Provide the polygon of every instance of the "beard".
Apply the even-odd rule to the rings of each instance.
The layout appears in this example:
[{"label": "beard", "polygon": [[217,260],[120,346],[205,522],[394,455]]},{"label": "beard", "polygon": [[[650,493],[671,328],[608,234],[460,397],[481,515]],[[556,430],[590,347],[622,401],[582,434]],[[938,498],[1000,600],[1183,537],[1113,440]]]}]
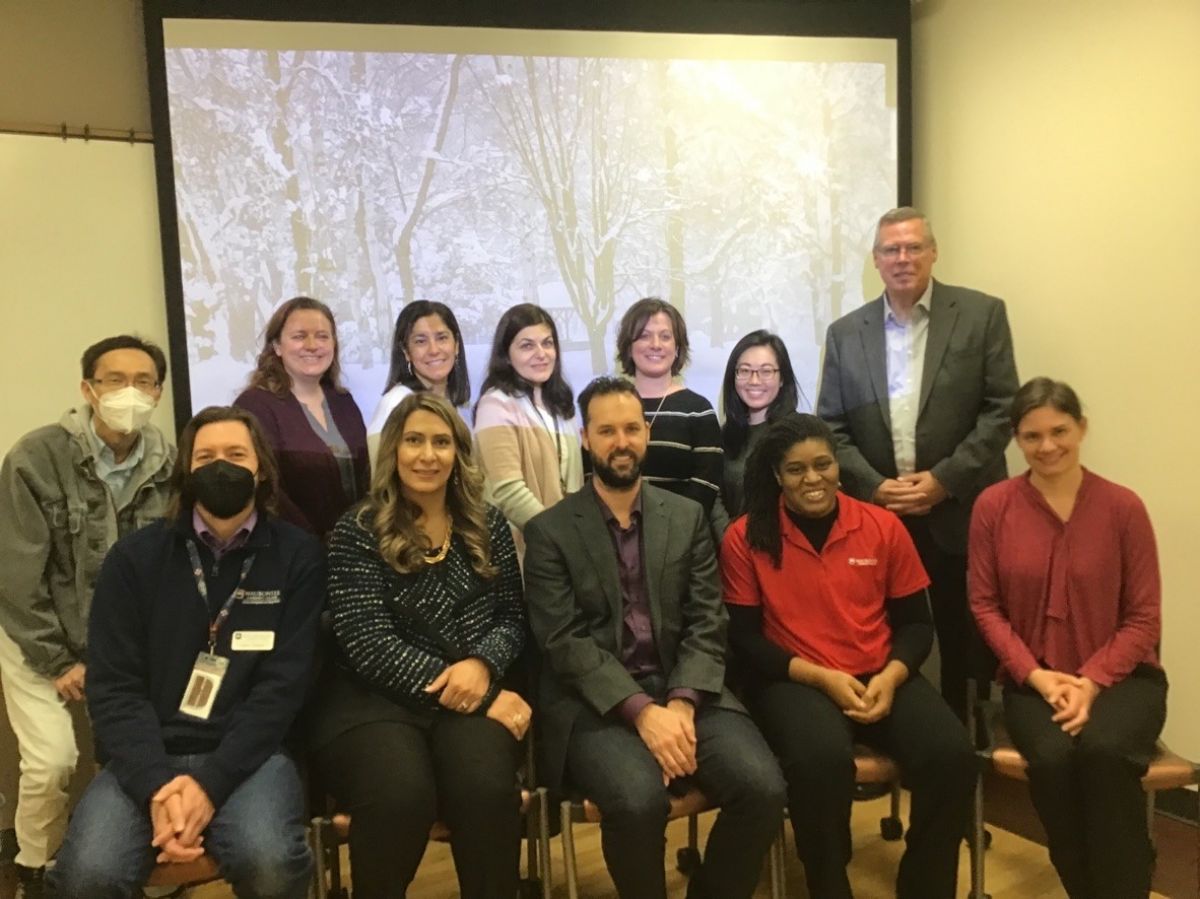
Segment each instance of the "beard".
[{"label": "beard", "polygon": [[[640,479],[642,459],[638,457],[629,451],[617,451],[610,455],[607,460],[602,461],[599,457],[592,455],[593,474],[607,487],[618,490],[624,490],[634,487]],[[626,473],[616,470],[612,462],[621,455],[632,459],[632,464]]]}]

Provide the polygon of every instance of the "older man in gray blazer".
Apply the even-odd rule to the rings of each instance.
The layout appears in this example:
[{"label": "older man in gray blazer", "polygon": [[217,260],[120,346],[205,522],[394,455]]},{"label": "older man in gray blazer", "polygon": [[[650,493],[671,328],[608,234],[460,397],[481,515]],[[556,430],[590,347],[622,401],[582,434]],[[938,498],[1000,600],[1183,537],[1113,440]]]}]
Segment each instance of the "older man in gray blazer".
[{"label": "older man in gray blazer", "polygon": [[566,785],[587,795],[601,810],[602,849],[621,899],[666,899],[663,853],[670,791],[694,782],[721,810],[710,835],[702,866],[689,883],[689,899],[737,899],[752,896],[766,852],[780,823],[786,793],[782,775],[763,737],[724,683],[727,614],[721,601],[717,565],[706,516],[700,504],[641,482],[640,470],[649,432],[639,396],[628,381],[599,377],[581,393],[584,446],[591,455],[595,474],[591,482],[526,524],[525,583],[532,630],[544,656],[537,700],[546,765],[542,773],[553,789]]},{"label": "older man in gray blazer", "polygon": [[977,291],[945,285],[931,278],[938,246],[926,216],[909,206],[886,212],[877,225],[872,257],[885,285],[884,295],[839,319],[828,328],[817,413],[830,424],[840,440],[838,456],[845,490],[858,498],[879,503],[903,517],[932,581],[930,593],[939,643],[943,695],[961,718],[965,714],[967,676],[982,673],[982,665],[972,671],[968,659],[976,642],[966,602],[966,543],[972,505],[978,493],[1007,475],[1003,451],[1012,435],[1007,412],[1018,385],[1011,336],[1003,301]]}]

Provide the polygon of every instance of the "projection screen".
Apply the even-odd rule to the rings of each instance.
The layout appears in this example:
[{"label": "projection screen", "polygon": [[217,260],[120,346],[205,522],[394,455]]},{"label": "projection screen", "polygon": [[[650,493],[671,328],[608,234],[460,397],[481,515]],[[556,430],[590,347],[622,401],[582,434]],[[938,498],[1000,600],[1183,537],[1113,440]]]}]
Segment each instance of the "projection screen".
[{"label": "projection screen", "polygon": [[293,295],[317,296],[336,312],[344,379],[368,419],[385,385],[395,315],[412,298],[441,299],[457,314],[477,395],[495,323],[505,308],[522,301],[539,303],[557,318],[567,376],[578,391],[593,375],[614,370],[615,329],[623,311],[640,296],[659,295],[683,310],[693,348],[686,383],[716,403],[729,348],[747,331],[766,326],[783,336],[811,404],[825,329],[833,319],[862,303],[874,221],[907,193],[907,151],[900,152],[900,42],[894,37],[721,34],[164,18],[155,132],[168,124],[169,141],[158,148],[178,416],[212,403],[227,403],[246,385],[272,308]]}]

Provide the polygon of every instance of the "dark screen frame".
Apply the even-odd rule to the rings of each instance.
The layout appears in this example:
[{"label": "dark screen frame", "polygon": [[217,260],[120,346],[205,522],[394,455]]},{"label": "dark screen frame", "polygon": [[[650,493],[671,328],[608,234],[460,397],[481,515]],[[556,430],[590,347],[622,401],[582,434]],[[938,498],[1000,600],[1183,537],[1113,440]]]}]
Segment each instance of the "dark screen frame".
[{"label": "dark screen frame", "polygon": [[144,16],[168,332],[176,429],[181,430],[192,414],[186,326],[176,204],[163,29],[164,20],[183,18],[489,27],[556,30],[634,31],[674,33],[883,38],[897,41],[897,186],[900,205],[912,203],[912,52],[910,0],[614,0],[538,0],[356,0],[346,3],[308,0],[145,0]]}]

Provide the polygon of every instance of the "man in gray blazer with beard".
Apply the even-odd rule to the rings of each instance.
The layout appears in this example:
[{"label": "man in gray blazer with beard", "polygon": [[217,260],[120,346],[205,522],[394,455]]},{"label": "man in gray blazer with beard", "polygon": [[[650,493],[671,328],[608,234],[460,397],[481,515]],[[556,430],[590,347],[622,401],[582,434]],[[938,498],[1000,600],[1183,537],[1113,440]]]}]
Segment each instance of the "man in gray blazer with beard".
[{"label": "man in gray blazer with beard", "polygon": [[605,377],[594,380],[580,395],[584,447],[591,455],[595,476],[584,486],[526,524],[525,586],[531,626],[543,657],[537,702],[545,764],[542,775],[552,789],[571,788],[589,797],[600,809],[603,854],[621,899],[666,899],[663,853],[670,791],[694,784],[722,809],[711,831],[702,866],[689,883],[688,899],[750,899],[766,852],[780,824],[786,794],[782,774],[762,735],[724,684],[727,614],[721,600],[717,564],[706,515],[698,503],[642,482],[640,472],[648,444],[648,428],[640,400],[631,382]]},{"label": "man in gray blazer with beard", "polygon": [[882,505],[900,515],[912,535],[931,580],[930,594],[940,650],[942,694],[960,717],[965,717],[967,676],[991,676],[985,664],[969,664],[978,643],[966,602],[966,556],[968,528],[973,501],[984,488],[1007,477],[1004,451],[1012,433],[1007,414],[1018,385],[1010,330],[1003,301],[977,291],[941,284],[930,277],[938,246],[926,216],[911,207],[900,207],[880,217],[872,257],[885,285],[884,295],[839,319],[828,328],[817,411],[839,438],[838,458],[845,491],[858,498]]}]

